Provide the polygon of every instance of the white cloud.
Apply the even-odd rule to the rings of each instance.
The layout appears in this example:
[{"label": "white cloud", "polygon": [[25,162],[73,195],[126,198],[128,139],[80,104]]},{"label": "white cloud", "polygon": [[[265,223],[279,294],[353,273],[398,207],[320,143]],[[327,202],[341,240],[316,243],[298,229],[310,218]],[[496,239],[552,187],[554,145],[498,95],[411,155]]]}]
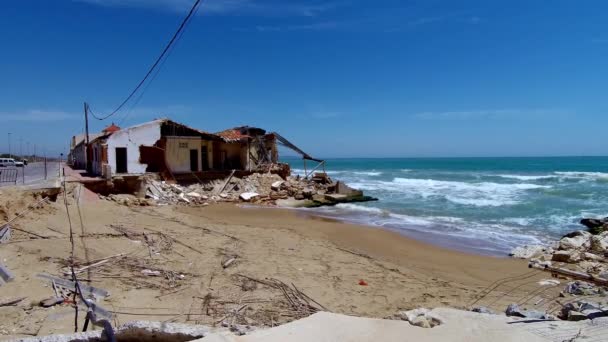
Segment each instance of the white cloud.
[{"label": "white cloud", "polygon": [[33,110],[28,110],[16,112],[0,112],[0,120],[7,121],[13,121],[36,122],[47,122],[60,121],[73,120],[78,118],[78,116],[74,114],[61,111],[55,111],[39,110],[35,109]]},{"label": "white cloud", "polygon": [[[293,16],[314,17],[324,12],[340,6],[343,2],[333,1],[296,1],[244,0],[204,0],[199,9],[199,14],[239,14],[281,16]],[[156,8],[182,12],[188,10],[192,5],[194,0],[72,0],[78,2],[82,2],[101,6],[116,7],[145,8]]]}]

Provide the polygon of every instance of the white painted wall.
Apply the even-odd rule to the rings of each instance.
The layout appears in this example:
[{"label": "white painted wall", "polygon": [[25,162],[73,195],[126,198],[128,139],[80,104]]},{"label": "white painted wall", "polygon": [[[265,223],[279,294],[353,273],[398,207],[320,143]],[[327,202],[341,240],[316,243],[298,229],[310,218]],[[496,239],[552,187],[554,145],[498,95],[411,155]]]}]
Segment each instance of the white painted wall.
[{"label": "white painted wall", "polygon": [[127,147],[127,172],[134,174],[145,173],[147,165],[139,162],[140,155],[139,146],[143,145],[148,146],[153,146],[161,137],[161,132],[160,127],[162,121],[158,120],[118,131],[109,136],[107,140],[108,152],[108,163],[110,166],[112,175],[116,175],[116,147]]},{"label": "white painted wall", "polygon": [[197,149],[198,163],[198,171],[201,171],[201,155],[200,151],[202,142],[200,137],[172,137],[167,137],[165,153],[168,166],[173,173],[177,173],[184,172],[184,173],[191,172],[190,167],[190,150]]}]

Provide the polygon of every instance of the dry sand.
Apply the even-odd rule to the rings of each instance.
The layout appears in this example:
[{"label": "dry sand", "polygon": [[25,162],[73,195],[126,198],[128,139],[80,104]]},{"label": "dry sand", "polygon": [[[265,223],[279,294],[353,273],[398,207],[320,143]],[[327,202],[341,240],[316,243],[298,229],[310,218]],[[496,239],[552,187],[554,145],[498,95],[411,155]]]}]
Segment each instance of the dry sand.
[{"label": "dry sand", "polygon": [[[544,298],[538,308],[552,308],[560,287],[541,287],[537,281],[551,276],[538,271],[530,271],[524,261],[467,254],[437,247],[410,239],[393,232],[321,219],[292,210],[247,208],[226,204],[203,207],[171,206],[128,207],[107,200],[97,200],[95,195],[77,184],[67,195],[70,217],[75,237],[75,258],[81,265],[120,253],[129,253],[79,275],[82,282],[108,290],[112,294],[98,304],[114,312],[113,324],[139,319],[218,325],[221,320],[260,326],[276,325],[299,318],[303,313],[290,306],[280,290],[247,279],[275,279],[293,285],[330,311],[351,315],[374,317],[388,317],[403,309],[446,306],[467,309],[479,295],[490,292],[477,303],[502,311],[508,303],[515,302],[530,306]],[[16,306],[0,307],[0,337],[42,335],[73,332],[74,309],[69,303],[46,309],[36,305],[39,301],[52,295],[53,291],[49,284],[35,277],[38,272],[61,275],[70,257],[69,225],[62,195],[57,201],[35,209],[14,222],[14,227],[37,235],[15,231],[10,242],[0,246],[0,259],[15,275],[17,279],[1,287],[0,301],[23,296],[28,298]],[[36,200],[34,196],[0,190],[0,208],[6,220]],[[157,278],[141,274],[143,269],[158,270],[161,274]],[[224,270],[222,264],[235,256],[237,260]],[[359,285],[362,279],[368,286]]]}]

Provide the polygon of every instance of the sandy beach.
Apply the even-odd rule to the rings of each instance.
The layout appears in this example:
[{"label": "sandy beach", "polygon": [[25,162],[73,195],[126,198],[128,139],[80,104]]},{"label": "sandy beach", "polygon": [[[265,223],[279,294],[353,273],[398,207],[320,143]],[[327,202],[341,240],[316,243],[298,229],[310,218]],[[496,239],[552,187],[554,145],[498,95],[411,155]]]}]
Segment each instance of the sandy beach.
[{"label": "sandy beach", "polygon": [[[265,280],[274,279],[296,287],[328,311],[351,315],[384,318],[402,309],[443,307],[468,308],[474,303],[502,311],[510,302],[521,301],[524,306],[534,304],[525,300],[541,279],[550,278],[549,274],[529,270],[525,261],[475,255],[445,249],[410,239],[396,233],[372,227],[359,226],[316,217],[291,210],[245,207],[228,204],[204,206],[127,206],[100,199],[79,185],[73,185],[66,198],[75,239],[77,262],[82,265],[123,253],[102,265],[79,273],[81,280],[92,286],[105,289],[111,294],[99,303],[114,313],[114,323],[118,324],[137,319],[207,324],[216,325],[231,309],[242,308],[243,314],[237,318],[244,324],[271,326],[294,320],[302,316],[288,307],[280,291],[249,279]],[[0,308],[3,319],[0,330],[3,337],[65,333],[73,329],[73,307],[65,303],[50,309],[38,307],[37,303],[53,294],[52,285],[36,277],[39,272],[62,276],[70,253],[69,224],[62,196],[57,201],[38,206],[13,223],[15,230],[11,240],[0,249],[0,258],[15,275],[15,280],[3,286],[2,298],[28,297],[18,306]],[[3,191],[1,197],[3,220],[10,218],[37,200],[35,196]],[[502,288],[496,287],[486,297],[478,297],[505,277],[512,280]],[[544,296],[555,297],[560,290],[548,288]],[[146,270],[158,271],[158,276],[145,275]]]}]

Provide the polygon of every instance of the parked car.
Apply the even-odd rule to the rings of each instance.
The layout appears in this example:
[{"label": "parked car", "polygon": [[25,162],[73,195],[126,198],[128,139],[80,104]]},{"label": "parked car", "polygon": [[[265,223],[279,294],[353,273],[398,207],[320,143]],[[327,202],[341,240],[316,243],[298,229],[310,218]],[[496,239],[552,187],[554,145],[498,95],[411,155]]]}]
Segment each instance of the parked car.
[{"label": "parked car", "polygon": [[25,163],[21,161],[14,161],[16,167],[24,167],[25,165]]},{"label": "parked car", "polygon": [[17,166],[15,160],[12,158],[0,158],[0,167],[13,167]]}]

